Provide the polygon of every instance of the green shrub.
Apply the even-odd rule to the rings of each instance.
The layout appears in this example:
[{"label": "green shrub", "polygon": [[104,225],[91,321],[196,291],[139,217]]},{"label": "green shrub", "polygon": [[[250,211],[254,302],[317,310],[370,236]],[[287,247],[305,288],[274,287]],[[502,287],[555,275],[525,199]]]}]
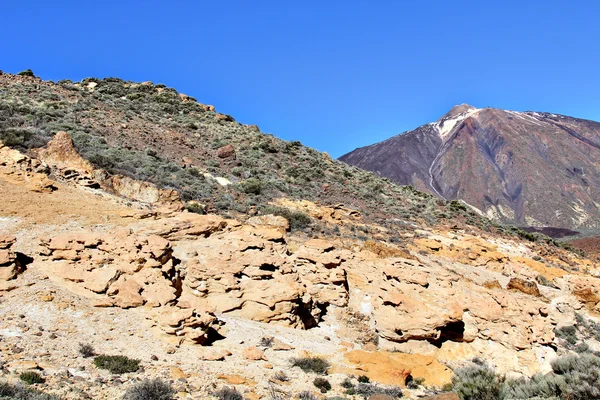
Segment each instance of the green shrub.
[{"label": "green shrub", "polygon": [[303,357],[301,358],[293,358],[291,361],[293,366],[297,366],[305,372],[313,372],[319,374],[326,374],[330,366],[329,362],[323,358],[315,357]]},{"label": "green shrub", "polygon": [[186,203],[185,208],[186,210],[192,213],[200,214],[204,214],[206,213],[205,208],[204,206],[196,202],[190,202]]},{"label": "green shrub", "polygon": [[358,377],[358,382],[361,383],[369,383],[370,381],[369,377],[365,375],[362,375]]},{"label": "green shrub", "polygon": [[347,377],[342,381],[341,386],[346,389],[353,389],[355,385],[354,384],[351,380],[351,379]]},{"label": "green shrub", "polygon": [[573,325],[569,325],[571,326],[563,326],[559,328],[555,329],[555,332],[556,336],[560,338],[565,340],[572,345],[576,344],[578,340],[577,333],[577,328]]},{"label": "green shrub", "polygon": [[403,397],[403,393],[401,388],[397,386],[382,386],[371,383],[359,383],[354,389],[354,393],[362,396],[366,399],[374,395],[381,394],[389,396],[393,398],[399,398]]},{"label": "green shrub", "polygon": [[45,379],[38,373],[34,371],[26,371],[28,372],[24,372],[19,375],[19,379],[23,382],[30,385],[33,384],[40,384],[45,382]]},{"label": "green shrub", "polygon": [[53,395],[47,394],[40,391],[16,385],[11,384],[4,382],[0,382],[0,400],[59,400],[59,398]]},{"label": "green shrub", "polygon": [[242,183],[242,187],[243,191],[247,194],[252,194],[259,195],[261,192],[263,188],[263,184],[259,179],[253,178],[249,178],[249,179]]},{"label": "green shrub", "polygon": [[135,372],[139,370],[140,366],[140,360],[135,359],[131,359],[125,356],[120,355],[114,356],[100,355],[95,358],[94,361],[95,366],[101,369],[105,369],[109,371],[113,374],[120,374],[124,373]]},{"label": "green shrub", "polygon": [[475,364],[458,369],[455,374],[452,380],[453,386],[453,391],[463,400],[499,400],[503,399],[503,388],[504,378],[499,376],[491,369],[485,365]]},{"label": "green shrub", "polygon": [[600,358],[592,354],[582,354],[580,355],[569,355],[560,357],[550,364],[554,372],[544,375],[537,375],[529,379],[522,379],[514,380],[506,382],[506,394],[508,399],[528,399],[532,398],[576,400],[600,400]]},{"label": "green shrub", "polygon": [[296,230],[305,228],[312,223],[312,218],[304,212],[291,210],[287,208],[281,207],[271,206],[267,206],[262,210],[262,214],[270,214],[285,217],[289,222],[291,230]]},{"label": "green shrub", "polygon": [[318,377],[316,378],[315,378],[313,382],[314,386],[318,388],[322,393],[326,393],[327,391],[331,390],[331,385],[329,381],[327,379]]},{"label": "green shrub", "polygon": [[169,384],[158,378],[151,380],[145,380],[128,388],[122,400],[171,400],[176,392]]}]

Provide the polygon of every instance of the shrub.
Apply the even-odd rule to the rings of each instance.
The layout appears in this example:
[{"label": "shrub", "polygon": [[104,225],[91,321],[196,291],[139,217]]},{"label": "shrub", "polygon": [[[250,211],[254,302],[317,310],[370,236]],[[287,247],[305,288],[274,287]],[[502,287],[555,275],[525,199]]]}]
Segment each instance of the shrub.
[{"label": "shrub", "polygon": [[341,386],[346,389],[353,389],[355,385],[354,384],[351,380],[351,379],[347,377],[342,381]]},{"label": "shrub", "polygon": [[458,394],[461,400],[498,400],[502,399],[503,391],[503,378],[498,376],[493,370],[484,365],[475,364],[458,369],[455,374],[452,380],[454,392]]},{"label": "shrub", "polygon": [[507,397],[513,399],[546,398],[556,398],[572,400],[587,400],[600,399],[600,358],[592,354],[583,354],[581,355],[569,355],[561,357],[551,363],[553,373],[535,376],[530,379],[520,379],[506,382]]},{"label": "shrub", "polygon": [[259,346],[263,347],[268,348],[272,347],[274,340],[274,338],[265,336],[266,337],[262,337],[259,342]]},{"label": "shrub", "polygon": [[151,380],[145,380],[128,388],[122,400],[171,400],[176,391],[167,383],[158,378]]},{"label": "shrub", "polygon": [[322,393],[326,393],[327,391],[331,390],[331,385],[329,381],[327,379],[318,377],[319,378],[315,378],[313,382],[314,386],[318,388]]},{"label": "shrub", "polygon": [[117,355],[119,356],[114,356],[100,355],[95,358],[94,361],[95,366],[99,368],[108,370],[113,374],[120,374],[124,373],[135,372],[139,370],[140,364],[139,366],[140,360],[135,359],[131,359],[125,356]]},{"label": "shrub", "polygon": [[577,334],[577,330],[575,326],[571,325],[569,326],[563,326],[559,328],[555,329],[555,334],[560,338],[565,340],[569,343],[573,345],[577,343],[578,339]]},{"label": "shrub", "polygon": [[372,396],[377,394],[381,394],[389,396],[395,398],[401,398],[403,395],[401,388],[396,386],[388,386],[390,387],[381,386],[371,383],[359,383],[354,389],[354,393],[362,396],[367,399]]},{"label": "shrub", "polygon": [[263,209],[262,214],[270,214],[284,217],[289,221],[291,230],[302,229],[310,225],[312,221],[311,217],[305,213],[300,211],[294,211],[287,208],[282,207],[268,206]]},{"label": "shrub", "polygon": [[186,203],[185,208],[186,210],[192,213],[201,214],[205,214],[205,207],[202,205],[196,202],[190,202]]},{"label": "shrub", "polygon": [[0,382],[0,399],[5,400],[58,400],[58,397],[35,390],[16,385],[14,385],[4,382]]},{"label": "shrub", "polygon": [[17,74],[17,75],[22,76],[34,77],[35,76],[32,70],[31,69],[27,69],[27,70],[22,71]]},{"label": "shrub", "polygon": [[28,372],[24,372],[19,375],[19,379],[27,384],[31,385],[32,384],[40,384],[45,382],[45,379],[38,373],[34,371],[26,371]]},{"label": "shrub", "polygon": [[224,387],[218,391],[213,393],[213,396],[217,397],[220,400],[244,400],[244,399],[243,395],[239,392],[238,392],[236,388],[230,387]]},{"label": "shrub", "polygon": [[85,344],[81,343],[79,345],[79,353],[85,358],[93,357],[95,355],[95,351],[93,347],[89,344]]},{"label": "shrub", "polygon": [[312,372],[320,374],[326,374],[330,366],[329,362],[323,358],[315,357],[303,357],[301,358],[293,358],[291,361],[293,366],[297,366],[305,372]]},{"label": "shrub", "polygon": [[411,378],[413,377],[409,376],[410,379],[408,380],[406,384],[407,388],[412,389],[416,389],[420,387],[424,383],[425,379],[421,377],[415,378]]},{"label": "shrub", "polygon": [[361,383],[369,383],[370,381],[369,377],[365,375],[362,375],[358,377],[358,382]]},{"label": "shrub", "polygon": [[243,191],[247,194],[252,194],[259,195],[261,192],[263,188],[263,184],[259,179],[253,178],[249,178],[249,179],[242,183],[242,187]]},{"label": "shrub", "polygon": [[317,400],[317,398],[312,392],[308,391],[303,391],[298,394],[298,399],[301,400]]}]

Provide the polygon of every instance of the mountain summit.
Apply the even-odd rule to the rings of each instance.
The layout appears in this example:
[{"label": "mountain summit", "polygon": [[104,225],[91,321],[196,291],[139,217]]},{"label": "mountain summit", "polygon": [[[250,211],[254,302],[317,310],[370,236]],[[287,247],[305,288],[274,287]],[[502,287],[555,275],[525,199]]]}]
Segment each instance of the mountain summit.
[{"label": "mountain summit", "polygon": [[372,171],[403,185],[410,185],[448,200],[462,199],[493,219],[523,225],[584,229],[598,229],[600,223],[600,123],[546,112],[521,112],[489,108],[478,109],[465,103],[454,107],[439,120],[372,145],[357,149],[339,158],[344,162]]}]

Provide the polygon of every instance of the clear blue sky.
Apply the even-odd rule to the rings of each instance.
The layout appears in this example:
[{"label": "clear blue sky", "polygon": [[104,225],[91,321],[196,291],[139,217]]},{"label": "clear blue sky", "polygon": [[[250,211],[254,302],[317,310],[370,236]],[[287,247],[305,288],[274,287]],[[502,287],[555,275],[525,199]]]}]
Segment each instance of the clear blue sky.
[{"label": "clear blue sky", "polygon": [[259,125],[262,130],[288,140],[297,140],[335,156],[438,119],[454,105],[465,102],[475,106],[556,112],[600,121],[600,1],[383,1],[269,1],[265,0],[211,1],[24,1],[2,0],[0,70],[14,73],[30,67],[40,77],[51,80],[114,76],[129,80],[161,82],[235,117],[240,122]]}]

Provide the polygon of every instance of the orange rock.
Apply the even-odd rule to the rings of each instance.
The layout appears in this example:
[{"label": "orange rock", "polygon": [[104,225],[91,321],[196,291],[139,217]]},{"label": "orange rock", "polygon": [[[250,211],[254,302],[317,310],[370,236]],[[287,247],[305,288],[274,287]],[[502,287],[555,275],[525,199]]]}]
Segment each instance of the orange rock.
[{"label": "orange rock", "polygon": [[355,365],[354,370],[340,367],[334,367],[333,372],[337,372],[368,376],[371,381],[386,384],[405,386],[406,380],[409,374],[414,378],[423,378],[426,385],[431,386],[442,386],[447,383],[450,383],[453,374],[451,370],[439,362],[432,356],[415,354],[395,353],[382,351],[378,352],[367,352],[360,350],[357,350],[346,353],[344,356],[350,363]]},{"label": "orange rock", "polygon": [[542,296],[541,295],[539,289],[536,283],[534,282],[527,281],[523,279],[516,277],[512,277],[509,282],[507,286],[507,290],[518,291],[530,295],[538,297]]},{"label": "orange rock", "polygon": [[243,355],[245,359],[250,360],[256,361],[261,360],[267,360],[267,359],[263,351],[253,346],[254,347],[249,347],[244,350]]},{"label": "orange rock", "polygon": [[223,380],[229,384],[234,385],[238,385],[255,386],[256,382],[240,375],[234,374],[218,374],[217,379]]}]

